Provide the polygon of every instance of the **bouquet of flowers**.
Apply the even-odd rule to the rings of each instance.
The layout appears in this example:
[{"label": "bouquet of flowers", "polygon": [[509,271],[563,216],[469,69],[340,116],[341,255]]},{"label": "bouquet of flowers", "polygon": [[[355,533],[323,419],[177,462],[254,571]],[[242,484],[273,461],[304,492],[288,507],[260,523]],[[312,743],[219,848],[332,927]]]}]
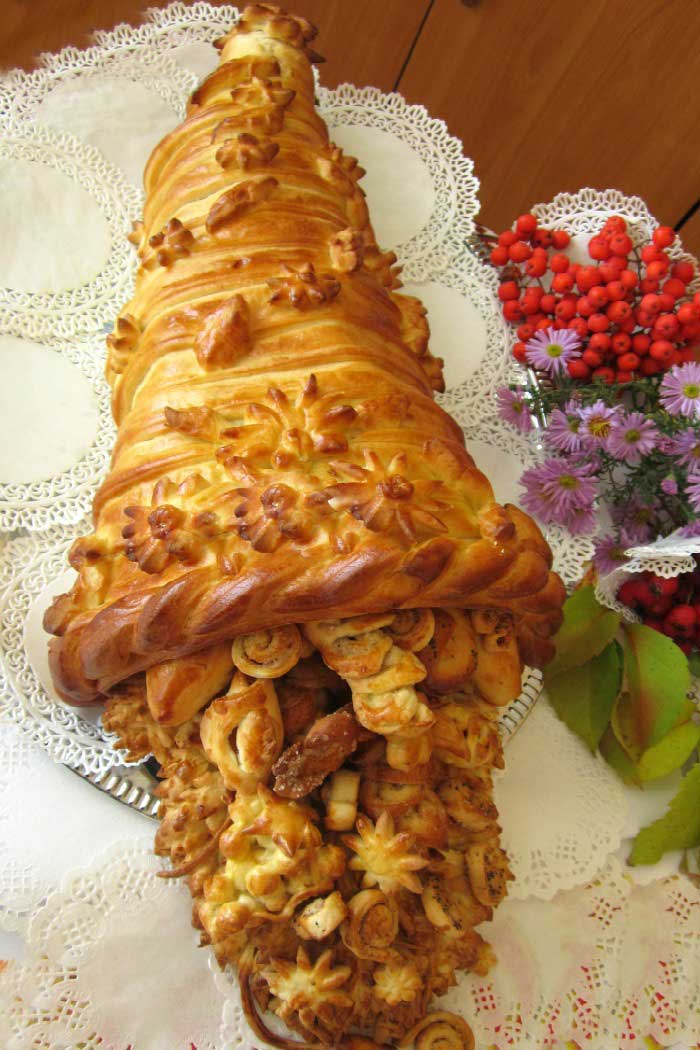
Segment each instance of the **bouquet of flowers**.
[{"label": "bouquet of flowers", "polygon": [[567,231],[540,229],[535,215],[525,215],[497,237],[490,251],[491,262],[500,269],[499,296],[505,318],[517,330],[512,355],[524,368],[517,380],[497,390],[499,414],[522,434],[540,426],[545,458],[522,474],[522,504],[543,523],[562,525],[575,535],[595,533],[600,521],[608,522],[597,541],[594,563],[598,576],[624,577],[613,611],[600,603],[587,580],[567,600],[555,658],[545,672],[548,696],[558,715],[593,750],[598,750],[625,781],[641,786],[681,768],[688,770],[667,813],[638,834],[629,862],[654,863],[668,849],[686,849],[692,871],[700,864],[700,764],[693,764],[700,738],[695,705],[690,698],[691,672],[700,669],[700,566],[671,579],[650,571],[614,573],[624,566],[635,567],[627,552],[663,537],[700,538],[700,301],[694,262],[680,255],[673,229],[659,225],[646,243],[635,243],[624,219],[613,215],[587,243],[590,264],[576,264],[565,251],[571,242]]},{"label": "bouquet of flowers", "polygon": [[504,231],[490,257],[501,269],[500,295],[506,318],[518,328],[513,355],[530,369],[521,382],[502,387],[497,392],[500,416],[519,431],[528,433],[538,421],[545,424],[543,440],[549,454],[542,464],[523,473],[524,506],[544,523],[562,524],[574,534],[591,533],[596,527],[596,506],[606,504],[612,520],[610,533],[597,541],[596,568],[605,574],[625,562],[625,549],[677,531],[682,536],[700,536],[700,331],[700,292],[691,290],[696,268],[687,258],[674,262],[665,250],[676,240],[673,229],[658,226],[649,244],[634,245],[623,218],[614,215],[588,243],[588,252],[598,265],[580,266],[552,247],[568,245],[567,232],[540,230],[533,215],[520,216],[515,231]]}]

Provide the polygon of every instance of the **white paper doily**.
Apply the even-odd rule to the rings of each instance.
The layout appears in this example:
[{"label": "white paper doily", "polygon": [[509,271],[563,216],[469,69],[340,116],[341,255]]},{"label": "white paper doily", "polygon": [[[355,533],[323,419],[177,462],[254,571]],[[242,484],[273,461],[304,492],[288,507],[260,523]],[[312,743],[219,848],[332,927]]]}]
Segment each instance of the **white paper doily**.
[{"label": "white paper doily", "polygon": [[[256,1044],[242,1014],[233,976],[217,972],[207,950],[196,950],[196,935],[189,927],[188,893],[182,885],[154,878],[158,865],[147,841],[131,840],[65,878],[30,922],[26,958],[0,974],[0,1006],[7,1032],[6,1050],[25,1050],[27,1030],[40,1050],[64,1050],[65,1046],[105,1050],[189,1050],[190,1041],[200,1050],[236,1050]],[[498,955],[498,964],[486,979],[468,975],[440,1001],[440,1008],[456,1009],[469,1020],[479,1046],[555,1049],[570,1040],[600,1050],[638,1045],[649,1034],[665,1045],[679,1039],[700,1040],[700,1017],[697,989],[700,978],[700,939],[697,935],[700,890],[682,875],[659,881],[648,887],[633,887],[613,860],[594,881],[546,902],[507,900],[482,929]]]},{"label": "white paper doily", "polygon": [[686,538],[673,534],[653,542],[629,548],[625,551],[629,560],[612,572],[600,577],[596,584],[596,596],[604,605],[623,614],[628,621],[635,622],[639,621],[640,617],[617,600],[617,591],[630,576],[648,571],[664,578],[671,578],[694,570],[696,565],[693,555],[700,554],[700,537]]},{"label": "white paper doily", "polygon": [[80,859],[82,866],[104,850],[134,833],[153,835],[152,821],[97,791],[88,790],[84,781],[62,765],[56,763],[17,726],[6,720],[0,722],[0,749],[3,759],[0,769],[0,927],[25,935],[31,918]]},{"label": "white paper doily", "polygon": [[633,887],[614,860],[585,887],[561,893],[549,901],[505,901],[485,931],[500,960],[486,981],[470,976],[444,999],[445,1008],[462,1009],[474,1028],[478,1046],[516,1047],[520,1050],[553,1050],[570,1046],[607,1050],[642,1046],[644,1037],[653,1035],[664,1047],[678,1040],[693,1044],[700,1039],[700,1014],[697,991],[700,968],[700,939],[697,935],[700,891],[687,877],[676,876],[653,883],[651,887]]},{"label": "white paper doily", "polygon": [[0,530],[41,529],[81,520],[89,511],[96,487],[108,465],[116,434],[110,407],[110,392],[103,375],[105,351],[103,339],[86,339],[38,344],[0,333]]},{"label": "white paper doily", "polygon": [[138,1050],[189,1050],[193,1043],[198,1050],[220,1050],[219,1029],[224,1003],[219,983],[212,979],[209,953],[198,949],[198,936],[190,924],[189,894],[184,884],[154,877],[161,864],[153,855],[150,841],[141,839],[122,846],[97,859],[93,867],[65,878],[63,885],[32,918],[27,937],[29,947],[24,965],[15,964],[0,976],[0,1001],[9,1037],[4,1050],[27,1050],[27,1033],[31,1031],[32,1047],[44,1050],[63,1050],[79,1046],[87,1050],[124,1050],[129,1044]]},{"label": "white paper doily", "polygon": [[606,858],[619,847],[628,815],[628,793],[617,776],[600,755],[594,755],[557,717],[545,700],[538,704],[525,725],[508,746],[506,771],[496,778],[494,796],[499,811],[503,844],[509,855],[515,880],[509,891],[510,898],[521,900],[530,896],[549,901],[558,892],[586,882],[604,867]]},{"label": "white paper doily", "polygon": [[[104,43],[83,49],[69,47],[54,54],[44,53],[39,68],[28,72],[16,68],[0,75],[0,118],[6,125],[12,123],[20,125],[30,122],[51,124],[52,106],[45,106],[52,95],[57,99],[67,96],[66,88],[75,88],[84,82],[89,93],[97,87],[100,80],[120,82],[120,89],[127,92],[131,84],[140,83],[159,97],[180,120],[184,115],[184,105],[190,92],[196,87],[197,78],[193,73],[183,68],[169,55],[157,47],[128,47],[126,42],[113,45],[106,39]],[[66,115],[71,103],[72,99],[65,107]],[[106,38],[116,35],[113,30]],[[96,117],[103,120],[98,111]]]},{"label": "white paper doily", "polygon": [[[423,106],[409,105],[398,93],[386,94],[373,87],[360,88],[345,83],[333,91],[320,87],[319,108],[334,138],[349,152],[355,156],[362,141],[353,134],[355,127],[375,129],[381,134],[376,138],[385,150],[385,164],[375,160],[363,185],[366,189],[370,211],[382,248],[395,250],[404,269],[405,281],[426,280],[448,268],[463,252],[467,241],[474,233],[474,217],[479,209],[478,186],[471,159],[464,156],[461,142],[449,134],[444,122],[431,117]],[[396,212],[403,213],[411,237],[400,241],[401,227],[389,222],[372,206],[376,186],[388,184]],[[407,150],[405,157],[397,154],[392,140],[398,140]],[[382,226],[393,234],[388,244],[382,241]],[[423,164],[415,169],[413,157],[419,157]]]},{"label": "white paper doily", "polygon": [[122,304],[129,298],[133,281],[134,251],[124,237],[141,210],[141,194],[97,150],[80,142],[69,134],[38,126],[4,127],[0,139],[0,177],[3,187],[0,209],[3,236],[0,257],[4,266],[0,286],[0,330],[38,341],[100,332],[105,321],[111,323]]},{"label": "white paper doily", "polygon": [[56,701],[51,694],[47,647],[48,639],[41,626],[42,614],[54,595],[66,591],[74,575],[67,565],[67,552],[75,537],[90,530],[85,521],[81,528],[58,527],[48,533],[37,533],[30,537],[19,537],[7,543],[0,555],[0,714],[15,722],[55,760],[89,773],[103,773],[120,763],[119,756],[105,739],[98,723],[101,704],[77,709]]}]

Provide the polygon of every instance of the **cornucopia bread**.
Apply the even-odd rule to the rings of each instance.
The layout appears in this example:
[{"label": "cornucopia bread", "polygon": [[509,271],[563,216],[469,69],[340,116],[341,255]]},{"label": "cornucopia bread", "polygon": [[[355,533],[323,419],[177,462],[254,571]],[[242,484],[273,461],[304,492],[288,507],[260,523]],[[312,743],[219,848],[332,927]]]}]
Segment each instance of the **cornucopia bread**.
[{"label": "cornucopia bread", "polygon": [[335,147],[314,108],[312,25],[271,5],[252,5],[221,42],[221,65],[192,95],[186,120],[159,144],[147,165],[145,216],[132,235],[140,260],[135,293],[109,336],[108,373],[119,432],[111,469],[94,502],[94,533],[77,541],[69,557],[80,578],[46,613],[54,680],[61,697],[77,705],[108,697],[104,723],[134,757],[154,753],[163,768],[157,851],[171,857],[169,876],[188,875],[196,923],[222,963],[237,964],[249,1019],[261,1037],[284,1047],[292,1042],[271,1033],[260,1015],[271,1008],[308,1044],[362,1048],[413,1040],[422,1048],[471,1046],[468,1025],[448,1013],[425,1016],[431,996],[447,990],[459,969],[488,970],[492,954],[475,929],[504,895],[510,875],[499,841],[490,775],[502,762],[497,709],[518,695],[523,664],[547,661],[565,597],[546,543],[527,514],[495,503],[490,485],[465,450],[461,430],[432,398],[442,387],[441,362],[428,352],[428,327],[420,301],[400,294],[394,255],[380,252],[370,225],[357,162]]}]

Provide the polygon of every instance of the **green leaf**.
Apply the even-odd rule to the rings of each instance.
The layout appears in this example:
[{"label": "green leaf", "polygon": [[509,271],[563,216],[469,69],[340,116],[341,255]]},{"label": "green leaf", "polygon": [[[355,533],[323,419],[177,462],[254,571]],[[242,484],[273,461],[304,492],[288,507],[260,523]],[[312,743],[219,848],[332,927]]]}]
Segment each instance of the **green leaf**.
[{"label": "green leaf", "polygon": [[631,762],[636,766],[645,748],[645,741],[632,697],[628,691],[622,691],[618,697],[611,716],[611,726],[616,739]]},{"label": "green leaf", "polygon": [[640,779],[644,782],[664,777],[682,766],[688,758],[700,740],[700,726],[690,721],[686,722],[671,729],[659,743],[646,750],[642,755],[637,765]]},{"label": "green leaf", "polygon": [[599,654],[612,640],[616,633],[620,620],[619,614],[601,606],[595,598],[593,586],[586,586],[578,589],[568,598],[564,605],[564,620],[554,640],[556,648],[555,656],[546,669],[545,676],[547,681],[574,667],[580,666]]},{"label": "green leaf", "polygon": [[630,711],[625,713],[625,727],[631,730],[632,739],[643,750],[659,742],[677,722],[683,708],[690,685],[690,676],[687,659],[681,650],[666,636],[641,624],[624,625],[625,664],[629,694]]},{"label": "green leaf", "polygon": [[610,725],[601,738],[599,746],[600,752],[608,763],[625,783],[641,786],[636,766],[631,760],[617,739]]},{"label": "green leaf", "polygon": [[559,718],[588,745],[594,752],[609,721],[620,686],[622,674],[622,651],[617,642],[612,642],[599,654],[582,666],[573,668],[558,675],[547,682],[547,695]]},{"label": "green leaf", "polygon": [[676,794],[664,816],[639,832],[634,842],[632,852],[628,860],[631,865],[655,864],[665,852],[683,849],[691,849],[700,846],[700,764],[696,764],[682,781]]},{"label": "green leaf", "polygon": [[696,711],[697,707],[693,700],[688,697],[686,697],[682,706],[677,720],[676,725],[680,725],[690,720]]}]

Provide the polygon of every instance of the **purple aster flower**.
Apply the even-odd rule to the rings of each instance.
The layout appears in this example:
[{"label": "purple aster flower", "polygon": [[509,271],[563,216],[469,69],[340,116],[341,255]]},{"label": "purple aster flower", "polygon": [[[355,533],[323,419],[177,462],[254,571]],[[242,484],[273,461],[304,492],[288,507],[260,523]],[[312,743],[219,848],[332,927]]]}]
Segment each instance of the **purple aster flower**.
[{"label": "purple aster flower", "polygon": [[700,432],[694,428],[688,428],[675,435],[671,440],[671,445],[669,452],[677,457],[679,464],[686,466],[692,471],[700,468]]},{"label": "purple aster flower", "polygon": [[700,362],[689,362],[671,368],[665,375],[660,387],[659,395],[661,403],[669,413],[676,416],[681,415],[690,418],[700,418]]},{"label": "purple aster flower", "polygon": [[655,448],[659,437],[659,432],[653,422],[640,412],[628,412],[619,412],[613,419],[606,445],[606,449],[610,454],[632,466],[638,465],[643,457]]},{"label": "purple aster flower", "polygon": [[553,376],[566,374],[566,365],[580,355],[581,340],[575,332],[567,329],[557,330],[553,327],[538,331],[526,344],[526,359],[531,366],[538,370],[547,372]]},{"label": "purple aster flower", "polygon": [[634,541],[623,531],[619,537],[607,536],[595,541],[595,551],[593,562],[600,575],[606,575],[618,569],[628,561],[625,551],[634,545]]},{"label": "purple aster flower", "polygon": [[529,433],[532,428],[532,421],[529,406],[522,390],[514,390],[506,386],[501,386],[497,391],[498,409],[499,417],[523,433]]},{"label": "purple aster flower", "polygon": [[678,491],[678,483],[673,475],[669,474],[661,481],[660,486],[661,489],[665,494],[673,496],[677,495]]},{"label": "purple aster flower", "polygon": [[677,530],[675,535],[685,538],[693,538],[700,537],[700,517],[696,521],[691,522]]},{"label": "purple aster flower", "polygon": [[576,508],[571,511],[567,518],[563,523],[568,530],[573,535],[589,535],[596,530],[597,521],[595,507],[592,505],[585,508]]},{"label": "purple aster flower", "polygon": [[526,490],[522,501],[524,507],[545,523],[555,523],[563,525],[576,534],[589,531],[595,522],[593,504],[597,493],[595,479],[591,477],[595,469],[594,464],[573,462],[565,459],[549,458],[540,466],[525,471],[521,478],[521,484]]},{"label": "purple aster flower", "polygon": [[669,455],[674,454],[675,448],[674,439],[668,435],[660,434],[657,446],[658,450],[663,453]]},{"label": "purple aster flower", "polygon": [[610,509],[610,513],[613,523],[625,531],[627,537],[630,541],[630,545],[635,545],[643,543],[649,540],[654,532],[653,523],[661,509],[658,499],[648,503],[641,497],[636,495],[626,502],[613,504]]},{"label": "purple aster flower", "polygon": [[693,510],[700,513],[700,473],[693,473],[688,476],[685,486],[685,494]]},{"label": "purple aster flower", "polygon": [[552,449],[569,453],[576,453],[581,451],[583,447],[583,441],[579,431],[581,426],[580,405],[576,400],[570,400],[560,409],[554,409],[549,418],[545,435],[546,442]]},{"label": "purple aster flower", "polygon": [[604,401],[600,399],[592,404],[580,409],[580,414],[582,425],[580,433],[585,447],[592,448],[597,448],[606,444],[612,430],[613,422],[620,414],[622,410],[620,406],[611,407],[606,405]]}]

